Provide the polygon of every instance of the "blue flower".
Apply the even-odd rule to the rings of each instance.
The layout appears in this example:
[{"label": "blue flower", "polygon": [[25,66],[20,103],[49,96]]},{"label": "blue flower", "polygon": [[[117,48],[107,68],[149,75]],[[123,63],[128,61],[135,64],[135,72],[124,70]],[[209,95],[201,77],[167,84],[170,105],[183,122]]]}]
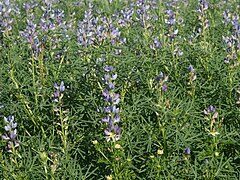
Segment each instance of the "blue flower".
[{"label": "blue flower", "polygon": [[211,105],[206,109],[208,110],[204,110],[204,114],[207,115],[216,111],[215,107]]},{"label": "blue flower", "polygon": [[105,72],[107,72],[107,74],[105,74],[103,79],[102,79],[105,86],[105,90],[102,93],[103,96],[105,101],[106,106],[103,109],[106,116],[102,118],[102,122],[106,123],[107,127],[104,131],[104,132],[106,136],[106,140],[108,141],[113,140],[111,141],[116,141],[120,139],[120,134],[121,130],[118,126],[117,123],[120,122],[120,116],[117,114],[121,111],[120,110],[117,106],[117,105],[120,101],[120,95],[116,93],[115,92],[115,83],[112,81],[116,80],[117,76],[117,74],[113,74],[113,66],[109,65],[111,66],[106,65],[104,68]]},{"label": "blue flower", "polygon": [[63,92],[65,89],[64,82],[62,80],[61,83],[59,87],[60,92]]},{"label": "blue flower", "polygon": [[54,102],[58,102],[58,98],[61,98],[63,96],[60,96],[65,90],[64,82],[62,80],[59,87],[56,83],[54,83],[54,87],[56,90],[53,94],[53,100]]},{"label": "blue flower", "polygon": [[193,66],[194,65],[190,65],[188,68],[188,69],[190,72],[194,72],[195,70]]},{"label": "blue flower", "polygon": [[189,155],[191,152],[190,148],[188,147],[187,147],[184,152],[186,155]]},{"label": "blue flower", "polygon": [[14,149],[15,148],[19,146],[19,142],[16,138],[17,132],[16,126],[17,128],[17,123],[14,123],[15,118],[13,117],[15,116],[9,116],[8,118],[4,117],[4,121],[6,124],[4,128],[5,130],[6,131],[4,135],[2,135],[2,139],[7,141],[7,146],[6,148],[8,152],[12,152],[12,149],[14,145]]},{"label": "blue flower", "polygon": [[167,87],[166,83],[168,80],[168,76],[166,76],[161,72],[160,71],[159,75],[156,76],[156,80],[160,85],[161,88],[163,92],[166,92],[168,88],[168,85]]},{"label": "blue flower", "polygon": [[107,72],[109,72],[113,71],[113,66],[108,66],[107,64],[104,68],[104,70]]}]

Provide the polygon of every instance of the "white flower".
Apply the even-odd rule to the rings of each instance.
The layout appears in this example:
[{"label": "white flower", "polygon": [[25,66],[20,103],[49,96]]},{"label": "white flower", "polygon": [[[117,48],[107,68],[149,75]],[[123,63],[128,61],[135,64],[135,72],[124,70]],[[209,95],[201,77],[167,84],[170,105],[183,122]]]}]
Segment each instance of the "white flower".
[{"label": "white flower", "polygon": [[208,135],[211,135],[215,137],[216,135],[220,134],[220,133],[216,131],[212,131],[208,133],[210,134]]}]

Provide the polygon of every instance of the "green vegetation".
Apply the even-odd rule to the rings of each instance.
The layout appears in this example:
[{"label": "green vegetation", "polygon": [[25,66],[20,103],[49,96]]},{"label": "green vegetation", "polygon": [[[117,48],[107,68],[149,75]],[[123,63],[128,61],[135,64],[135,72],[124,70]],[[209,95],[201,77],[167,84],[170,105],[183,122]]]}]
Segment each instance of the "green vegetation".
[{"label": "green vegetation", "polygon": [[31,1],[5,0],[0,3],[0,137],[0,179],[91,179],[95,180],[106,179],[130,179],[206,179],[238,179],[240,171],[240,16],[239,1],[195,0],[146,0],[104,0],[86,1],[36,0]]}]

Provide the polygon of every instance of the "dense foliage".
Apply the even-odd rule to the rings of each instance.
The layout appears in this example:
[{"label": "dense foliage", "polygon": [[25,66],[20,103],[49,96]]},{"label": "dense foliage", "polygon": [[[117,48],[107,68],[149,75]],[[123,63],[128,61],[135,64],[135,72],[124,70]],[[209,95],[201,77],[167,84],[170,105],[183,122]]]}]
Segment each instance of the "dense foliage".
[{"label": "dense foliage", "polygon": [[2,0],[0,4],[0,113],[0,179],[125,179],[238,179],[240,171],[240,49],[240,7],[239,0],[121,0],[82,0],[78,1],[70,0],[63,1],[59,0]]}]

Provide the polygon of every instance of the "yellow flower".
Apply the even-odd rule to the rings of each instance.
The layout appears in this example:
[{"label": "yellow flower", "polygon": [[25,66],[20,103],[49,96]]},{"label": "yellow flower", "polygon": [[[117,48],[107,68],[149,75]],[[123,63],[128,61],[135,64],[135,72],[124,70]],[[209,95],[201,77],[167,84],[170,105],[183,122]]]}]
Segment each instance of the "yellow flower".
[{"label": "yellow flower", "polygon": [[164,154],[163,153],[163,150],[159,150],[161,149],[157,150],[157,154],[160,155]]},{"label": "yellow flower", "polygon": [[115,147],[116,149],[120,149],[121,147],[121,145],[120,144],[116,144]]},{"label": "yellow flower", "polygon": [[99,141],[95,140],[91,142],[95,145],[99,143],[97,142]]},{"label": "yellow flower", "polygon": [[111,174],[110,176],[106,176],[106,179],[108,180],[112,180],[113,179]]},{"label": "yellow flower", "polygon": [[129,158],[126,159],[128,160],[126,161],[131,162],[131,159]]}]

